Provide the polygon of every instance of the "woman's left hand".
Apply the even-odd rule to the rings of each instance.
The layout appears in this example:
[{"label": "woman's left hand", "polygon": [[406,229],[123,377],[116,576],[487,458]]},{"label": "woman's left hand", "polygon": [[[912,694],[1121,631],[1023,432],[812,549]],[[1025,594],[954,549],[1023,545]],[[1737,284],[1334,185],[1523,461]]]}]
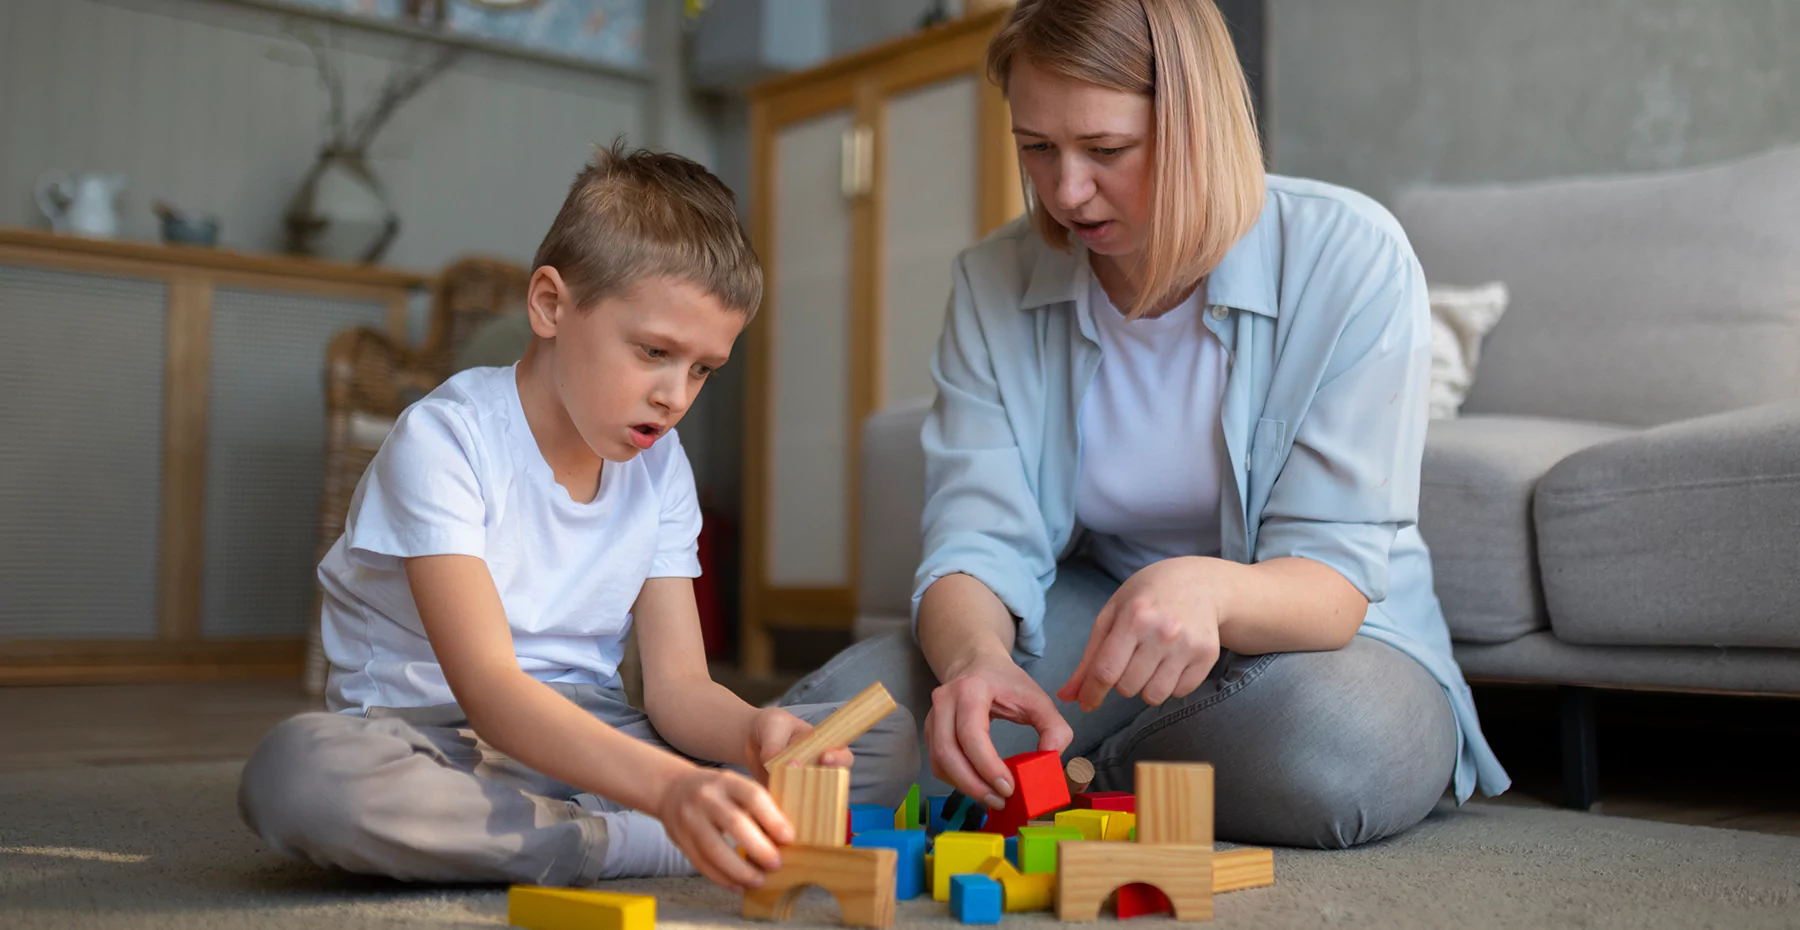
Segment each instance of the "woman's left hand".
[{"label": "woman's left hand", "polygon": [[[794,744],[813,734],[813,726],[790,712],[780,708],[761,708],[754,717],[746,743],[747,769],[760,784],[768,785],[767,761]],[[825,751],[813,765],[849,767],[854,763],[853,755],[847,747],[835,747]]]},{"label": "woman's left hand", "polygon": [[1134,574],[1117,590],[1097,616],[1083,658],[1069,680],[1056,692],[1060,701],[1078,700],[1085,712],[1098,707],[1110,689],[1127,698],[1141,694],[1146,703],[1155,706],[1193,692],[1204,681],[1219,657],[1224,587],[1220,560],[1187,556],[1155,562]]}]

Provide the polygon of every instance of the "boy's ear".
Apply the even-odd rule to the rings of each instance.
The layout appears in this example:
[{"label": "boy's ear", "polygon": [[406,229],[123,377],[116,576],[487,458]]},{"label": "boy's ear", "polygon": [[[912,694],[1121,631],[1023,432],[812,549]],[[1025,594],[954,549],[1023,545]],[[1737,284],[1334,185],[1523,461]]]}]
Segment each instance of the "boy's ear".
[{"label": "boy's ear", "polygon": [[573,310],[570,292],[557,270],[547,265],[536,269],[531,276],[528,286],[526,307],[531,328],[535,335],[544,338],[553,338],[564,315]]}]

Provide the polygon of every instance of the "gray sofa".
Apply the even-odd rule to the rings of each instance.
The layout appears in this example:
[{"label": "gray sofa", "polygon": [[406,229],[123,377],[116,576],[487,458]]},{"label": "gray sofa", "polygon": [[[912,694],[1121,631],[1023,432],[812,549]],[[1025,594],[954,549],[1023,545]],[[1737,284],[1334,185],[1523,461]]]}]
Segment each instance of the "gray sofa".
[{"label": "gray sofa", "polygon": [[[1562,688],[1566,780],[1571,805],[1588,807],[1596,789],[1591,687],[1800,695],[1800,148],[1699,169],[1485,187],[1416,189],[1401,196],[1394,206],[1432,283],[1467,285],[1503,280],[1513,294],[1507,313],[1485,340],[1475,380],[1459,418],[1430,424],[1422,478],[1420,528],[1433,552],[1437,588],[1463,668],[1470,681],[1547,684]],[[864,431],[858,636],[905,626],[918,542],[924,464],[917,435],[929,402],[921,399],[871,417]]]}]

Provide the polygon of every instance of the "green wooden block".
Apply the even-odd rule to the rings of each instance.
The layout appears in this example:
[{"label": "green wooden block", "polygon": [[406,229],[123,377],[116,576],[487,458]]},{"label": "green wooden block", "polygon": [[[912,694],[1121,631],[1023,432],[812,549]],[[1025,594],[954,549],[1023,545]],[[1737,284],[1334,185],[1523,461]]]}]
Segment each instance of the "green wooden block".
[{"label": "green wooden block", "polygon": [[913,830],[922,828],[920,799],[921,795],[919,786],[915,783],[910,788],[902,804],[896,808],[894,822],[896,830]]},{"label": "green wooden block", "polygon": [[1018,867],[1022,874],[1056,873],[1057,869],[1057,843],[1064,840],[1081,840],[1085,838],[1081,830],[1071,827],[1040,826],[1036,827],[1021,827],[1018,833]]}]

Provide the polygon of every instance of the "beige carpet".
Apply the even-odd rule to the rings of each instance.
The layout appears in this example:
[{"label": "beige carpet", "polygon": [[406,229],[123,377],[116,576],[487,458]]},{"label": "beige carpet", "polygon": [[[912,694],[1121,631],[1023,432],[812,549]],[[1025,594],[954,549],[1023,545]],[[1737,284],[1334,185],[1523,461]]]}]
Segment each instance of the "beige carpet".
[{"label": "beige carpet", "polygon": [[[1800,838],[1493,805],[1474,805],[1458,810],[1448,806],[1404,837],[1347,853],[1276,851],[1276,887],[1232,893],[1217,897],[1215,928],[1408,927],[1800,927]],[[504,889],[421,887],[325,872],[269,854],[238,822],[233,808],[237,763],[102,767],[0,775],[0,928],[226,928],[494,927],[505,925]],[[617,883],[616,889],[656,894],[661,924],[672,927],[746,926],[734,916],[736,900],[699,879]],[[899,905],[899,927],[954,926],[944,905],[920,900]],[[803,900],[795,925],[833,926],[836,906],[821,895]],[[1045,925],[1048,915],[1012,915],[1004,925]],[[1161,918],[1141,918],[1132,925],[1145,929],[1169,923]]]}]

